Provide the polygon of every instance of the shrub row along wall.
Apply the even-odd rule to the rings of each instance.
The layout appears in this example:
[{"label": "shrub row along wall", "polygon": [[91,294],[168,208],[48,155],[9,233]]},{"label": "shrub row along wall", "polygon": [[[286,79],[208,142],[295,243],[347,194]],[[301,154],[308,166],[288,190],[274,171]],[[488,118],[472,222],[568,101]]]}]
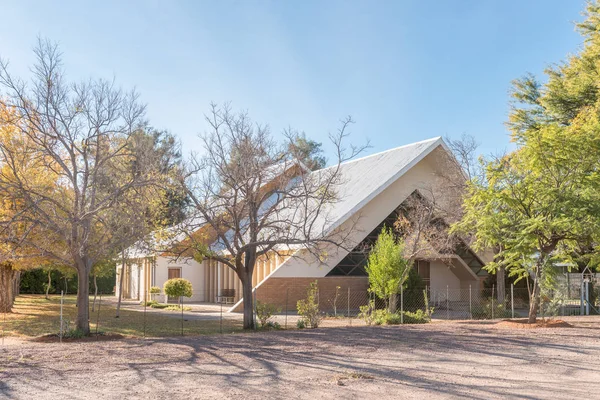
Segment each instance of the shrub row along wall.
[{"label": "shrub row along wall", "polygon": [[[48,278],[47,271],[40,269],[22,271],[20,283],[20,293],[25,294],[45,294],[48,282]],[[78,285],[77,277],[75,273],[69,274],[65,283],[65,275],[59,271],[53,270],[51,273],[51,281],[50,294],[60,294],[61,290],[69,294],[76,294]],[[114,293],[115,281],[115,273],[111,273],[110,276],[97,278],[98,292],[104,294],[110,294]],[[90,294],[93,295],[94,291],[93,277],[90,277]]]},{"label": "shrub row along wall", "polygon": [[[349,305],[352,310],[368,303],[368,295],[367,290],[369,286],[367,277],[333,277],[311,278],[280,278],[270,277],[256,289],[256,299],[261,302],[273,304],[285,310],[287,304],[288,311],[295,311],[297,301],[306,298],[306,293],[308,288],[311,283],[316,281],[319,289],[319,302],[321,311],[330,313],[333,312],[334,306],[341,312],[345,312]],[[241,302],[233,311],[240,312],[244,309]],[[348,303],[348,289],[350,289],[350,303]],[[336,287],[340,287],[337,291],[337,300],[335,300],[336,294]]]}]

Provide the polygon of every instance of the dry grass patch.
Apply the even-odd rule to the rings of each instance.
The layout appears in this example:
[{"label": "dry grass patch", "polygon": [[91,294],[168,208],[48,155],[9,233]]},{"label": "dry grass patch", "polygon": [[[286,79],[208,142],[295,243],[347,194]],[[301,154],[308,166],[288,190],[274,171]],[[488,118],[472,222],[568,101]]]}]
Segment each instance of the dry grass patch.
[{"label": "dry grass patch", "polygon": [[[180,318],[166,315],[156,312],[148,313],[144,316],[145,312],[121,309],[119,318],[115,318],[116,310],[112,304],[102,304],[99,311],[90,312],[90,324],[92,333],[99,332],[106,334],[116,334],[137,337],[159,337],[182,336],[182,322]],[[17,298],[12,313],[0,316],[0,324],[6,336],[15,336],[36,337],[58,333],[60,329],[60,296],[51,296],[48,301],[41,295],[22,295]],[[183,329],[183,334],[187,336],[236,332],[242,330],[242,325],[240,321],[225,319],[221,322],[217,320],[198,320],[184,314]],[[76,296],[65,296],[63,311],[63,317],[68,323],[68,328],[75,328],[74,322],[76,317]]]}]

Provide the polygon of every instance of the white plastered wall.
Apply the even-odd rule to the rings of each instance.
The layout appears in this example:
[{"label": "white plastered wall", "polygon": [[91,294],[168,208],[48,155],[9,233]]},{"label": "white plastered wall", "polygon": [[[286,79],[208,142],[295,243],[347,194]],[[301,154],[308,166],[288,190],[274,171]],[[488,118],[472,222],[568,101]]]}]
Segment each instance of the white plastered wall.
[{"label": "white plastered wall", "polygon": [[457,301],[461,300],[461,281],[451,269],[457,267],[448,266],[448,265],[440,261],[430,261],[430,295],[433,299],[434,296],[446,298],[447,293],[449,301]]},{"label": "white plastered wall", "polygon": [[138,263],[133,263],[135,264],[131,264],[131,275],[129,285],[129,291],[131,299],[140,299],[141,291],[140,285],[140,281],[141,269]]},{"label": "white plastered wall", "polygon": [[161,295],[156,296],[155,299],[160,302],[166,302],[166,298],[162,292],[163,285],[168,279],[168,268],[181,268],[181,277],[188,280],[192,283],[193,293],[193,297],[184,299],[184,301],[199,302],[207,301],[205,292],[204,273],[205,266],[204,263],[199,263],[192,259],[186,258],[177,260],[173,258],[159,256],[156,259],[156,265],[154,286],[157,286],[161,288]]}]

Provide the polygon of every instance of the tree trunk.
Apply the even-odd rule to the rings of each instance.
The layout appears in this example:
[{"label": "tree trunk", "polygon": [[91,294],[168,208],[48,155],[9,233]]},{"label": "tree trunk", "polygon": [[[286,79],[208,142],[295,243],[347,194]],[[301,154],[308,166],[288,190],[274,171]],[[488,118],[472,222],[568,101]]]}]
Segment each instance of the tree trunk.
[{"label": "tree trunk", "polygon": [[497,291],[497,298],[498,304],[502,305],[503,309],[505,306],[505,291],[506,293],[505,284],[505,267],[499,267],[497,271],[496,277]]},{"label": "tree trunk", "polygon": [[95,305],[98,292],[97,279],[97,278],[96,274],[93,275],[94,289],[94,296],[92,306],[92,312],[95,311]]},{"label": "tree trunk", "polygon": [[15,270],[13,270],[13,276],[12,278],[13,284],[12,300],[13,304],[16,298],[20,293],[20,289],[21,271]]},{"label": "tree trunk", "polygon": [[252,287],[252,273],[247,273],[242,281],[243,301],[243,329],[254,329],[254,312],[253,307],[254,305]]},{"label": "tree trunk", "polygon": [[121,305],[121,300],[123,296],[123,286],[125,271],[125,257],[123,252],[122,257],[122,266],[120,275],[119,280],[119,290],[118,299],[115,318],[119,318],[119,314]]},{"label": "tree trunk", "polygon": [[0,312],[4,313],[8,313],[12,312],[12,306],[14,302],[14,292],[13,294],[14,284],[13,280],[14,276],[14,271],[10,265],[11,264],[2,263],[0,266]]},{"label": "tree trunk", "polygon": [[51,285],[51,272],[52,271],[48,270],[48,282],[45,297],[47,301],[49,298],[49,292]]},{"label": "tree trunk", "polygon": [[538,265],[535,274],[533,282],[533,287],[530,292],[530,299],[528,321],[531,324],[537,322],[537,314],[539,305],[540,295],[540,288],[539,284],[540,274],[541,265]]},{"label": "tree trunk", "polygon": [[395,313],[397,309],[397,294],[394,293],[389,296],[388,311],[390,313]]},{"label": "tree trunk", "polygon": [[78,273],[77,310],[76,326],[80,330],[87,336],[90,332],[89,321],[89,279],[90,269],[87,262],[82,262],[78,267]]},{"label": "tree trunk", "polygon": [[237,269],[243,272],[242,282],[244,311],[243,324],[244,329],[255,329],[254,312],[254,301],[252,289],[252,279],[256,261],[256,249],[253,249],[246,251],[243,262],[243,265],[237,265]]}]

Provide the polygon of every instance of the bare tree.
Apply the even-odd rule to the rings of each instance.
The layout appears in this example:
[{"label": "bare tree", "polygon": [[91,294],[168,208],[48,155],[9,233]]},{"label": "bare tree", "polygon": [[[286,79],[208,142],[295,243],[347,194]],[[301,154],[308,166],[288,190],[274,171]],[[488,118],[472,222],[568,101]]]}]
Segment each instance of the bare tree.
[{"label": "bare tree", "polygon": [[336,190],[343,181],[340,171],[340,164],[361,152],[366,147],[342,146],[352,118],[343,119],[340,129],[329,137],[336,149],[336,165],[313,172],[304,167],[293,152],[294,134],[290,131],[285,132],[290,142],[280,146],[273,139],[267,126],[254,124],[245,113],[232,113],[229,106],[219,107],[213,104],[210,114],[206,118],[211,130],[201,137],[205,152],[203,157],[194,159],[190,166],[185,185],[200,222],[191,230],[195,233],[190,235],[196,256],[218,261],[235,271],[242,284],[244,309],[244,328],[253,328],[252,278],[257,257],[286,251],[303,249],[318,260],[324,258],[323,245],[344,247],[349,233],[338,229],[332,231],[331,205],[337,201]]},{"label": "bare tree", "polygon": [[472,135],[464,134],[459,139],[445,138],[446,143],[454,155],[456,163],[461,167],[466,176],[466,181],[462,183],[464,184],[469,181],[478,180],[482,178],[483,171],[480,163],[478,154],[479,144]]},{"label": "bare tree", "polygon": [[[93,264],[114,255],[116,251],[128,245],[116,229],[128,232],[130,243],[146,232],[136,226],[132,228],[132,214],[142,209],[134,206],[144,203],[145,189],[159,183],[164,173],[156,165],[156,154],[147,152],[148,148],[140,142],[140,137],[147,128],[144,117],[145,107],[138,102],[138,95],[134,92],[125,93],[112,82],[101,80],[91,80],[80,83],[70,83],[66,80],[57,46],[47,40],[40,39],[35,50],[37,61],[32,70],[33,78],[29,84],[9,74],[7,61],[0,61],[0,88],[4,89],[5,105],[14,111],[14,117],[0,122],[14,127],[25,144],[26,156],[50,178],[43,181],[37,179],[22,168],[23,154],[7,143],[0,143],[0,156],[4,167],[0,176],[0,194],[22,204],[22,211],[2,223],[4,233],[19,225],[19,234],[10,238],[10,242],[36,250],[39,255],[74,267],[78,274],[78,310],[76,326],[85,333],[89,333],[89,277]],[[27,234],[34,230],[44,234],[34,236]]]},{"label": "bare tree", "polygon": [[[459,139],[446,138],[449,147],[452,151],[458,164],[464,172],[467,178],[462,183],[463,188],[459,191],[461,203],[466,193],[467,186],[470,182],[482,185],[486,182],[485,176],[484,163],[487,157],[478,154],[479,144],[472,135],[463,134]],[[506,290],[505,284],[506,274],[505,266],[501,265],[496,269],[496,293],[498,304],[504,305]],[[460,212],[452,219],[452,223],[462,219],[462,207],[456,209]],[[500,248],[490,249],[496,254],[500,253]],[[500,159],[505,155],[501,154],[493,157],[495,159]]]},{"label": "bare tree", "polygon": [[[450,225],[462,218],[462,204],[469,182],[480,174],[476,159],[476,153],[478,145],[471,136],[464,135],[459,139],[445,139],[451,153],[438,149],[438,153],[435,159],[437,171],[428,185],[422,186],[408,197],[398,209],[398,217],[394,224],[394,232],[404,240],[404,257],[413,264],[420,259],[437,259],[450,266],[457,247],[465,242],[457,235],[450,233]],[[401,278],[402,283],[408,278],[409,269],[407,269]]]},{"label": "bare tree", "polygon": [[412,262],[418,259],[438,259],[445,262],[449,261],[459,241],[457,237],[449,233],[449,225],[446,221],[443,209],[439,205],[434,194],[430,192],[427,198],[418,190],[410,195],[402,204],[399,209],[399,216],[393,225],[395,230],[405,241],[404,257]]}]

